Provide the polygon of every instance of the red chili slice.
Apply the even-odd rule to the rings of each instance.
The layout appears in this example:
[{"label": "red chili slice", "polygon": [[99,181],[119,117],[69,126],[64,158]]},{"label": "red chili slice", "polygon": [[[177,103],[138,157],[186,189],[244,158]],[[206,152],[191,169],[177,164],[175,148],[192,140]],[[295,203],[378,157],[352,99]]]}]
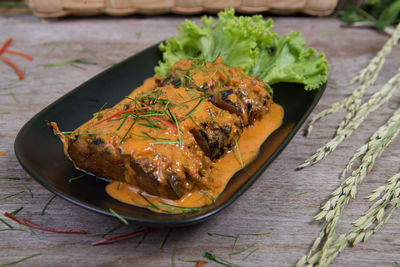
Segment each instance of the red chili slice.
[{"label": "red chili slice", "polygon": [[147,228],[130,233],[120,235],[108,238],[103,239],[92,243],[90,244],[93,246],[99,245],[111,242],[117,240],[133,236],[138,234],[141,233],[152,231],[155,228],[149,228],[151,227]]},{"label": "red chili slice", "polygon": [[22,72],[15,63],[8,59],[2,56],[0,56],[0,59],[4,62],[11,66],[17,73],[19,77],[20,81],[21,80],[24,78],[24,74]]},{"label": "red chili slice", "polygon": [[0,54],[2,54],[6,49],[8,47],[12,40],[12,38],[10,38],[5,41],[0,49]]},{"label": "red chili slice", "polygon": [[96,123],[96,125],[97,125],[105,121],[107,121],[111,119],[127,113],[133,112],[137,110],[151,109],[151,107],[146,106],[144,107],[140,107],[132,109],[127,110],[123,110],[116,113]]},{"label": "red chili slice", "polygon": [[5,212],[4,215],[5,216],[15,221],[20,224],[28,227],[33,228],[44,231],[60,233],[67,233],[82,234],[86,234],[86,231],[82,229],[61,229],[45,227],[39,225],[28,220],[22,218],[18,218],[18,217],[7,212]]},{"label": "red chili slice", "polygon": [[26,54],[16,51],[8,49],[4,50],[5,53],[16,55],[26,58],[28,60],[33,61],[33,58],[30,56]]},{"label": "red chili slice", "polygon": [[176,131],[178,130],[176,126],[177,125],[175,125],[169,121],[157,116],[152,116],[151,118],[158,121],[163,123],[167,126],[171,128],[172,130]]}]

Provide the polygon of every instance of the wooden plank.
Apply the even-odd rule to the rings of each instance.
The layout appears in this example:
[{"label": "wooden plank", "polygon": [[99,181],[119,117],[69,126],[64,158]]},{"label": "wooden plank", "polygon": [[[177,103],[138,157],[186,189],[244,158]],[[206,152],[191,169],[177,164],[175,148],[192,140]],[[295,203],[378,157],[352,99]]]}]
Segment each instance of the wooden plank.
[{"label": "wooden plank", "polygon": [[[380,109],[372,114],[351,137],[340,146],[328,159],[301,171],[295,171],[295,167],[321,145],[327,142],[344,113],[331,116],[316,124],[312,135],[306,138],[299,132],[285,150],[254,185],[232,205],[205,223],[172,231],[163,249],[158,248],[163,235],[162,230],[149,233],[139,248],[135,248],[137,239],[124,240],[110,245],[91,247],[89,243],[99,239],[90,235],[106,231],[118,223],[116,219],[94,213],[57,198],[48,207],[43,217],[39,214],[52,194],[32,179],[18,164],[13,151],[13,143],[16,135],[25,122],[42,109],[81,83],[117,62],[176,33],[176,28],[185,17],[166,16],[139,18],[134,17],[121,19],[104,17],[43,21],[31,15],[0,17],[0,37],[14,37],[12,48],[34,56],[33,62],[13,57],[26,74],[26,80],[18,81],[14,71],[4,64],[0,64],[0,151],[7,151],[5,155],[0,157],[0,176],[18,176],[21,181],[0,180],[0,197],[23,190],[22,181],[32,190],[34,197],[24,193],[0,202],[0,212],[11,211],[23,206],[20,216],[42,225],[88,229],[89,234],[84,236],[37,232],[0,232],[0,263],[14,260],[39,252],[43,254],[20,264],[24,266],[40,265],[45,266],[171,266],[171,254],[175,251],[176,266],[193,266],[194,264],[179,262],[178,258],[199,259],[206,250],[229,260],[233,242],[231,238],[208,236],[208,232],[228,234],[270,232],[270,235],[255,237],[241,237],[236,245],[239,250],[255,243],[259,249],[242,262],[245,253],[233,256],[231,261],[246,266],[292,266],[305,252],[318,233],[321,226],[312,220],[319,206],[339,184],[338,175],[353,152],[366,141],[376,128],[387,120],[399,104],[399,92]],[[334,19],[298,18],[280,17],[275,19],[278,33],[286,33],[293,29],[302,31],[309,45],[325,52],[331,65],[327,90],[317,107],[314,114],[350,93],[353,87],[348,85],[349,80],[372,58],[386,40],[387,36],[365,29],[359,30],[340,27],[340,22]],[[389,223],[366,243],[347,249],[333,262],[332,266],[392,266],[395,261],[400,262],[399,250],[400,214],[396,211]],[[341,233],[351,228],[351,222],[369,207],[363,198],[398,171],[398,154],[400,143],[396,139],[378,161],[371,173],[360,187],[358,196],[348,206],[337,230]],[[385,65],[374,91],[396,72],[400,50],[397,46]],[[84,58],[98,65],[82,65],[83,69],[67,66],[45,68],[44,64],[77,59]],[[120,231],[133,231],[138,225],[123,226]],[[19,103],[14,102],[12,93]]]}]

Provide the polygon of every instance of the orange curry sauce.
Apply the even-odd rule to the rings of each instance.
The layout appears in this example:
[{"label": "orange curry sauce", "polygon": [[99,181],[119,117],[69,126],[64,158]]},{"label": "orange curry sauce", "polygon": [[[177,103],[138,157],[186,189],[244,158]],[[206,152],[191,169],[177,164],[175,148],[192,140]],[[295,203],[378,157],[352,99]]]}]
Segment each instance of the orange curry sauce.
[{"label": "orange curry sauce", "polygon": [[[172,72],[180,74],[181,84],[160,84],[161,80],[156,77],[149,78],[116,106],[99,112],[90,120],[75,130],[73,134],[67,135],[62,134],[55,123],[51,123],[54,130],[64,143],[64,152],[74,163],[77,168],[113,180],[106,188],[108,194],[121,202],[150,209],[156,212],[178,213],[199,210],[195,208],[212,204],[226,186],[232,176],[239,170],[255,158],[261,145],[269,135],[281,125],[284,112],[282,107],[272,101],[262,82],[255,78],[247,76],[240,67],[231,68],[223,64],[220,58],[214,62],[202,63],[184,60],[174,65]],[[206,157],[193,136],[193,129],[204,127],[210,121],[214,121],[221,125],[229,125],[230,131],[227,135],[227,145],[216,155]],[[255,112],[240,116],[216,107],[209,100],[211,95],[215,95],[228,88],[235,88],[248,97],[245,103],[251,103]],[[136,178],[138,171],[130,165],[133,160],[141,164],[146,172],[153,172],[159,186],[155,189],[141,186],[140,181]],[[180,182],[179,187],[172,196],[166,178],[171,172],[178,177],[190,177]],[[232,94],[227,97],[231,103],[238,103],[237,94]],[[144,97],[148,100],[153,97],[157,97],[155,102],[137,102]],[[96,142],[100,144],[101,152],[92,144]],[[207,91],[202,90],[203,86],[215,89]],[[257,99],[267,99],[262,105]],[[191,84],[198,90],[189,88],[187,84]],[[152,162],[145,165],[141,162]],[[156,96],[152,94],[158,89]],[[242,107],[238,104],[238,111]]]}]

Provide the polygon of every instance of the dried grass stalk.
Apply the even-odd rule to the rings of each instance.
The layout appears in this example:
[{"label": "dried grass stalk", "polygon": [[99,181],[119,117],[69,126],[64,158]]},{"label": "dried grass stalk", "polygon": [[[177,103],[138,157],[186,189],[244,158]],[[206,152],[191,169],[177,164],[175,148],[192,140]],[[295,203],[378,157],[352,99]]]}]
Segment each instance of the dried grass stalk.
[{"label": "dried grass stalk", "polygon": [[[339,111],[346,108],[348,112],[340,123],[334,135],[333,139],[323,146],[318,149],[315,153],[297,168],[302,168],[315,163],[321,160],[331,153],[344,140],[351,135],[351,134],[368,115],[370,113],[375,110],[391,97],[386,97],[381,91],[374,94],[374,99],[371,98],[366,105],[361,105],[362,99],[367,89],[375,82],[384,63],[386,58],[392,50],[392,47],[397,44],[400,38],[400,24],[399,24],[390,39],[385,44],[383,47],[364,69],[360,71],[358,75],[352,79],[351,84],[356,82],[360,84],[353,92],[351,95],[340,101],[334,103],[328,108],[322,111],[314,117],[310,122],[307,130],[307,134],[311,133],[314,123],[321,118]],[[379,101],[384,97],[385,101]],[[383,88],[380,90],[387,89],[388,88]]]},{"label": "dried grass stalk", "polygon": [[[346,240],[350,240],[355,244],[369,237],[373,232],[369,233],[364,231],[377,220],[379,226],[376,230],[388,220],[388,216],[384,217],[384,210],[386,206],[378,206],[385,204],[384,200],[373,205],[362,217],[353,224],[360,229],[350,233],[346,236],[341,236],[332,244],[336,231],[337,224],[342,214],[344,208],[351,198],[355,197],[357,190],[357,185],[361,183],[385,149],[394,139],[398,134],[400,130],[400,108],[394,112],[391,118],[374,133],[366,144],[359,148],[353,159],[362,157],[360,164],[342,183],[332,194],[331,198],[321,207],[321,211],[315,216],[316,221],[324,219],[325,223],[320,233],[306,255],[301,258],[296,266],[302,266],[306,264],[321,266],[325,266],[341,251],[347,246]],[[370,197],[371,201],[385,191],[396,192],[398,197],[400,190],[400,183],[397,188],[397,175],[396,178],[392,178],[390,185],[377,188]],[[389,195],[384,196],[388,203],[397,203],[390,199]],[[321,249],[314,253],[314,251],[321,245]]]}]

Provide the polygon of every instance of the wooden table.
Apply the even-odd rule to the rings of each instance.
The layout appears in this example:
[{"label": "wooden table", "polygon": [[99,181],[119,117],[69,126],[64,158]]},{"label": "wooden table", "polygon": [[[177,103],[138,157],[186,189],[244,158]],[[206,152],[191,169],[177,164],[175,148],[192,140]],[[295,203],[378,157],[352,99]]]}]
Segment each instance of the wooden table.
[{"label": "wooden table", "polygon": [[[93,248],[90,243],[99,239],[90,235],[107,231],[118,223],[117,219],[97,214],[58,198],[51,202],[44,215],[40,216],[41,210],[52,194],[31,178],[19,165],[13,151],[14,139],[19,130],[32,116],[57,99],[91,77],[123,59],[175,34],[177,26],[185,17],[169,16],[116,18],[104,17],[82,18],[68,18],[57,20],[42,20],[30,15],[0,17],[0,41],[13,36],[12,49],[28,53],[34,57],[33,63],[21,58],[13,57],[18,65],[22,67],[27,77],[19,82],[13,70],[4,64],[0,64],[0,151],[8,152],[0,158],[0,177],[9,176],[20,177],[20,181],[0,180],[0,197],[23,190],[23,183],[32,190],[33,198],[28,192],[0,201],[0,213],[9,212],[23,206],[18,215],[42,225],[56,227],[83,228],[89,231],[89,235],[73,235],[42,232],[0,231],[0,264],[39,252],[43,254],[19,264],[29,266],[170,266],[174,253],[176,266],[195,266],[177,259],[201,259],[203,253],[207,251],[243,266],[292,266],[304,254],[319,232],[321,225],[312,220],[320,205],[339,184],[338,175],[356,149],[366,142],[375,129],[386,121],[399,104],[399,93],[366,120],[356,132],[325,160],[318,164],[300,171],[295,171],[295,167],[320,146],[329,140],[344,112],[319,121],[310,137],[305,137],[299,132],[284,151],[250,189],[233,204],[211,219],[199,225],[171,230],[164,246],[160,250],[160,244],[165,230],[159,230],[148,234],[137,249],[135,238]],[[276,29],[280,34],[295,30],[302,31],[309,45],[325,52],[330,64],[328,87],[313,114],[348,95],[353,88],[348,82],[376,53],[389,37],[372,30],[343,28],[338,20],[332,18],[276,17]],[[400,212],[397,211],[383,228],[366,243],[347,249],[333,262],[332,266],[393,266],[394,262],[400,261]],[[352,222],[362,214],[369,206],[364,197],[398,171],[398,154],[400,142],[396,139],[384,153],[359,189],[358,195],[346,208],[338,229],[340,233],[349,230]],[[241,236],[237,243],[238,251],[256,243],[252,248],[229,259],[233,243],[233,238],[209,236],[209,232],[226,234],[271,232],[263,236]],[[400,48],[396,47],[384,67],[374,91],[397,71]],[[91,65],[44,67],[47,63],[61,62],[81,58],[98,64]],[[119,231],[133,231],[137,226],[132,223]],[[259,248],[246,259],[242,260],[253,248]],[[12,222],[8,220],[14,227],[23,228]]]}]

